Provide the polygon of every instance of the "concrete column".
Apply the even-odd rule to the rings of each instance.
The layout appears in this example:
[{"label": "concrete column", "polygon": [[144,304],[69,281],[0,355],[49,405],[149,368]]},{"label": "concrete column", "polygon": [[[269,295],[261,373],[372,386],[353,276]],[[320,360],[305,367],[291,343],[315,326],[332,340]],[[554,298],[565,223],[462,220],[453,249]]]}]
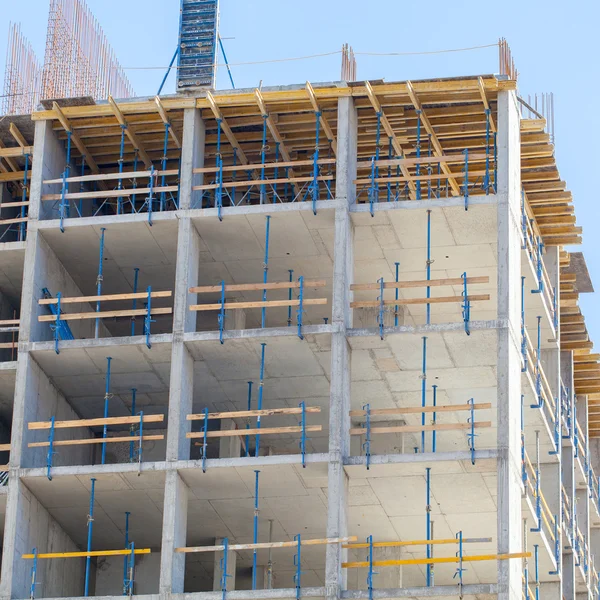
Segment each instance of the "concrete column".
[{"label": "concrete column", "polygon": [[[235,582],[236,584],[236,569],[237,555],[234,550],[227,553],[227,590],[231,591],[236,589]],[[215,553],[214,561],[213,582],[213,591],[218,591],[222,590],[223,563],[222,562],[224,554],[222,551]],[[214,544],[215,545],[219,545],[223,544],[224,538],[216,538]]]},{"label": "concrete column", "polygon": [[31,172],[28,216],[30,224],[33,220],[52,218],[52,202],[41,202],[41,196],[46,193],[56,192],[57,187],[43,184],[44,179],[59,178],[66,167],[66,155],[64,145],[53,130],[53,120],[35,122],[33,157],[31,165]]},{"label": "concrete column", "polygon": [[168,596],[172,593],[184,593],[185,553],[176,553],[175,548],[186,546],[186,537],[188,502],[188,488],[176,471],[167,471],[165,479],[165,489],[161,557],[159,591],[162,597]]},{"label": "concrete column", "polygon": [[[352,225],[348,206],[354,202],[354,187],[352,182],[355,178],[356,169],[357,115],[353,100],[349,98],[340,98],[338,112],[338,150],[336,170],[338,203],[335,215],[334,273],[332,307],[332,325],[339,330],[332,334],[329,434],[328,505],[327,537],[338,537],[347,535],[348,482],[343,463],[350,450],[350,365],[351,351],[346,338],[346,329],[351,327],[350,291],[353,269],[352,244]],[[328,599],[339,598],[342,589],[346,588],[345,575],[341,565],[347,553],[338,545],[328,545],[326,552],[326,594]]]},{"label": "concrete column", "polygon": [[[501,324],[498,333],[498,378],[497,401],[498,441],[498,554],[520,552],[522,548],[522,533],[520,463],[520,412],[521,380],[519,346],[521,250],[519,237],[520,191],[520,120],[515,91],[498,93],[498,318]],[[520,600],[522,595],[521,572],[521,560],[498,560],[498,600]]]},{"label": "concrete column", "polygon": [[193,174],[193,168],[200,168],[204,166],[205,143],[205,126],[200,110],[195,108],[184,109],[183,134],[182,138],[179,207],[182,210],[193,208],[200,208],[199,204],[200,192],[192,190],[193,186],[201,185],[203,181],[203,174]]}]

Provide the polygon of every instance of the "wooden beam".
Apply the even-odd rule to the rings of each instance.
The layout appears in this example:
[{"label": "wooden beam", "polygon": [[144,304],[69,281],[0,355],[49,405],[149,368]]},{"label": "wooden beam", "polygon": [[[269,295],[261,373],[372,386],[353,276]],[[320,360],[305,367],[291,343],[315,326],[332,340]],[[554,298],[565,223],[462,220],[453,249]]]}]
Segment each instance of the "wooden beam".
[{"label": "wooden beam", "polygon": [[523,552],[519,553],[482,555],[472,556],[435,557],[412,559],[377,560],[370,563],[365,561],[349,562],[342,563],[342,568],[367,568],[370,564],[375,567],[395,566],[406,565],[433,564],[485,561],[489,561],[526,558],[531,556],[531,552]]},{"label": "wooden beam", "polygon": [[[272,282],[268,283],[244,284],[225,284],[225,292],[238,291],[256,291],[280,289],[297,289],[301,286],[299,282]],[[221,285],[215,285],[213,286],[202,286],[189,288],[189,293],[210,293],[221,292]],[[306,280],[303,284],[304,288],[309,287],[323,287],[327,284],[325,280]]]},{"label": "wooden beam", "polygon": [[[13,159],[8,156],[4,156],[0,155],[0,158],[4,158],[9,167],[11,171],[16,172],[20,170],[17,164]],[[0,139],[0,150],[9,151],[9,154],[15,150],[18,150],[15,148],[7,148],[3,141]],[[9,171],[0,163],[1,170],[5,173]]]},{"label": "wooden beam", "polygon": [[[108,318],[125,317],[147,315],[147,309],[130,309],[128,310],[122,310],[80,313],[61,313],[59,321],[92,319],[101,318]],[[172,307],[167,308],[155,308],[151,309],[151,315],[157,315],[172,314]],[[56,315],[41,315],[37,317],[39,322],[56,322]]]},{"label": "wooden beam", "polygon": [[486,111],[489,110],[490,112],[489,118],[490,122],[490,128],[493,133],[497,131],[495,123],[492,116],[491,111],[487,97],[486,91],[485,90],[485,86],[482,77],[478,77],[478,85],[483,104]]},{"label": "wooden beam", "polygon": [[182,146],[178,136],[174,130],[172,125],[169,119],[166,111],[158,95],[157,97],[156,95],[155,100],[160,117],[165,125],[169,125],[169,134],[172,138],[177,147],[181,149]]},{"label": "wooden beam", "polygon": [[[42,201],[47,201],[60,200],[61,198],[70,199],[94,199],[99,197],[104,198],[115,198],[135,195],[140,194],[145,194],[163,192],[174,192],[179,189],[177,185],[169,185],[165,186],[159,186],[152,188],[144,188],[114,189],[101,192],[96,191],[86,192],[79,192],[67,193],[63,195],[59,194],[46,194],[41,197]],[[98,186],[105,186],[104,182],[100,181]]]},{"label": "wooden beam", "polygon": [[231,129],[224,118],[221,111],[216,102],[214,97],[211,92],[207,90],[206,93],[206,99],[215,117],[220,124],[221,128],[228,140],[231,146],[236,149],[238,159],[242,165],[247,165],[249,162],[246,155],[237,141]]},{"label": "wooden beam", "polygon": [[334,134],[320,107],[313,88],[311,84],[307,80],[306,85],[307,92],[315,113],[319,113],[320,117],[319,116],[320,123],[331,146],[332,151],[334,155],[337,155],[337,142]]},{"label": "wooden beam", "polygon": [[[241,435],[264,435],[286,433],[301,433],[304,427],[298,426],[285,426],[283,427],[274,427],[250,429],[241,429],[210,431],[206,433],[206,438],[234,437]],[[187,432],[185,438],[193,439],[204,438],[204,432]],[[304,428],[305,432],[317,432],[322,431],[322,425],[309,425]]]},{"label": "wooden beam", "polygon": [[[288,541],[286,542],[267,542],[252,544],[240,544],[228,545],[228,549],[232,551],[286,548],[295,548],[299,545],[297,541]],[[299,542],[302,546],[323,545],[327,544],[346,543],[357,541],[357,536],[349,536],[349,537],[315,539],[303,539]],[[192,553],[215,552],[223,551],[226,548],[222,545],[215,545],[213,546],[207,546],[185,547],[176,548],[174,552],[181,553]]]},{"label": "wooden beam", "polygon": [[[80,303],[84,302],[111,301],[139,299],[143,299],[148,297],[148,294],[143,292],[139,292],[135,293],[117,294],[99,296],[69,297],[61,297],[60,302],[61,305],[65,304]],[[151,298],[163,298],[172,296],[172,291],[167,290],[165,291],[157,291],[150,294]],[[38,301],[38,305],[54,305],[58,304],[58,298],[43,298]]]},{"label": "wooden beam", "polygon": [[[250,164],[245,166],[254,169],[252,170],[264,169],[262,168],[269,169],[292,167],[312,166],[315,162],[313,160],[295,160],[297,161],[283,162],[277,162]],[[219,172],[219,168],[215,167],[210,167],[194,168],[192,173],[214,173]],[[240,165],[229,165],[222,168],[223,172],[231,172],[240,170]],[[331,164],[336,164],[336,159],[318,159],[318,165]]]},{"label": "wooden beam", "polygon": [[146,168],[150,169],[152,165],[152,161],[143,147],[137,136],[128,124],[123,114],[111,95],[108,96],[108,101],[111,106],[117,120],[124,130],[134,149],[138,151],[139,155],[144,163]]},{"label": "wooden beam", "polygon": [[[253,417],[298,414],[302,414],[303,409],[299,407],[295,408],[267,409],[257,410],[235,411],[211,413],[208,414],[208,419],[248,418]],[[186,418],[188,421],[201,420],[205,419],[204,413],[198,413],[196,414],[188,414]],[[321,413],[321,407],[305,407],[304,411],[307,413]]]},{"label": "wooden beam", "polygon": [[[96,557],[113,556],[126,556],[131,555],[131,549],[124,549],[122,550],[104,550],[85,552],[87,551],[75,552],[63,552],[49,553],[27,554],[22,555],[22,559],[43,559],[66,558]],[[142,549],[134,549],[134,554],[151,554],[151,549],[147,548]]]},{"label": "wooden beam", "polygon": [[[140,422],[140,417],[132,416],[127,416],[123,417],[116,417],[100,418],[59,421],[54,421],[54,429],[68,428],[89,427],[105,425],[130,424],[136,424]],[[52,428],[52,421],[43,421],[41,422],[28,422],[28,430],[44,430]],[[143,423],[155,423],[164,421],[164,414],[157,414],[155,415],[143,415]]]},{"label": "wooden beam", "polygon": [[[293,184],[301,182],[310,182],[314,181],[314,177],[311,176],[307,177],[293,177],[274,179],[266,179],[262,180],[256,179],[221,183],[221,188],[231,188],[250,187],[260,185],[273,185],[283,183],[283,184],[288,183]],[[192,187],[193,191],[215,189],[220,186],[217,184],[206,184]],[[317,176],[317,181],[332,181],[335,177],[332,175]],[[157,188],[160,189],[167,189],[165,188]]]},{"label": "wooden beam", "polygon": [[[461,302],[466,299],[462,296],[451,296],[447,297],[419,298],[409,298],[394,300],[384,300],[383,303],[385,306],[398,305],[428,304]],[[375,300],[377,301],[355,301],[350,304],[351,308],[364,308],[379,307],[382,302]],[[485,301],[490,300],[490,294],[483,294],[481,295],[471,295],[466,298],[470,301]],[[214,305],[219,307],[221,305]]]},{"label": "wooden beam", "polygon": [[[56,116],[66,132],[70,133],[72,141],[86,161],[92,173],[99,174],[100,172],[97,164],[85,145],[79,136],[74,130],[71,124],[60,107],[57,102],[53,102],[53,110],[56,114]],[[101,189],[106,189],[106,185],[100,184]]]},{"label": "wooden beam", "polygon": [[[384,289],[397,289],[423,287],[435,287],[453,285],[462,285],[465,281],[461,278],[448,278],[444,279],[422,280],[391,282],[384,282]],[[350,289],[354,291],[375,290],[380,290],[380,284],[376,283],[369,283],[365,284],[351,284]],[[489,283],[489,276],[479,276],[477,277],[467,277],[467,284],[478,284]]]},{"label": "wooden beam", "polygon": [[[438,139],[437,135],[423,109],[420,101],[411,82],[407,81],[406,83],[409,95],[414,106],[420,113],[419,117],[430,137],[435,156],[444,156],[444,151]],[[448,180],[455,196],[461,196],[461,191],[457,183],[448,166],[444,163],[440,163],[443,172],[449,176]]]},{"label": "wooden beam", "polygon": [[23,156],[26,154],[32,155],[33,151],[33,146],[27,146],[20,147],[0,147],[0,158],[15,158]]},{"label": "wooden beam", "polygon": [[[300,300],[273,300],[271,301],[260,301],[238,302],[226,302],[224,306],[225,310],[235,309],[256,308],[299,306],[300,304]],[[221,310],[221,303],[215,303],[211,304],[190,305],[189,310],[196,311],[204,311]],[[327,298],[318,298],[316,299],[303,299],[302,303],[303,306],[312,305],[327,305]]]},{"label": "wooden beam", "polygon": [[[470,429],[472,425],[476,428],[488,428],[492,426],[491,421],[485,422],[477,422],[473,424],[469,423],[449,423],[443,424],[421,425],[414,426],[410,425],[397,426],[377,427],[371,426],[370,431],[371,434],[402,433],[413,433],[429,431],[446,431],[463,430]],[[366,435],[367,429],[362,428],[353,428],[349,431],[351,435]]]},{"label": "wooden beam", "polygon": [[[129,179],[150,178],[152,175],[158,177],[163,175],[167,176],[178,175],[179,171],[178,169],[170,169],[166,170],[155,170],[153,174],[151,171],[129,171],[121,173],[108,173],[96,175],[88,175],[69,177],[64,180],[69,183],[82,182],[90,182],[125,179]],[[62,178],[43,180],[43,184],[62,184],[63,182]]]},{"label": "wooden beam", "polygon": [[[435,156],[429,157],[429,156],[417,158],[391,159],[382,159],[378,161],[374,161],[374,164],[381,167],[407,165],[408,166],[426,164],[436,164],[444,162],[449,164],[464,163],[465,159],[464,155],[460,154],[446,154],[439,157]],[[486,158],[486,154],[475,154],[469,157],[469,165],[473,162],[483,162]],[[358,161],[357,169],[370,169],[373,164],[371,160]]]},{"label": "wooden beam", "polygon": [[[406,153],[399,141],[390,123],[383,110],[375,92],[370,82],[366,80],[365,85],[366,93],[376,113],[380,113],[381,123],[388,136],[392,141],[392,145],[397,156],[404,158]],[[400,165],[401,172],[408,183],[410,191],[413,192],[412,196],[415,197],[416,186],[412,179],[411,175],[406,166]]]},{"label": "wooden beam", "polygon": [[[115,443],[140,441],[140,436],[124,436],[120,437],[93,438],[72,440],[53,440],[53,446],[87,445],[88,444]],[[143,441],[156,441],[165,439],[163,434],[158,434],[156,435],[143,435],[141,439]],[[34,442],[28,444],[28,447],[48,447],[51,442]]]},{"label": "wooden beam", "polygon": [[24,137],[18,128],[14,123],[10,123],[9,128],[10,133],[17,142],[22,149],[23,149],[29,146]]},{"label": "wooden beam", "polygon": [[[414,414],[424,413],[445,412],[466,411],[471,409],[476,410],[491,409],[492,403],[484,403],[470,404],[466,404],[430,406],[393,408],[383,409],[375,409],[368,411],[371,416]],[[366,410],[353,410],[349,412],[351,417],[366,416]]]}]

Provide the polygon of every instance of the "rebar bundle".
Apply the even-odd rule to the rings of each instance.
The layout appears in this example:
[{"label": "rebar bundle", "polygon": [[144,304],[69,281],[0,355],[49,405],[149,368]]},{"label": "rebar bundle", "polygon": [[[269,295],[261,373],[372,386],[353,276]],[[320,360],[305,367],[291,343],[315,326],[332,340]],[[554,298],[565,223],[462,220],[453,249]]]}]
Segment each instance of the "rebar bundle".
[{"label": "rebar bundle", "polygon": [[22,34],[20,28],[20,24],[10,23],[9,28],[2,109],[2,114],[9,115],[28,114],[34,110],[39,101],[41,77],[41,68],[30,44]]},{"label": "rebar bundle", "polygon": [[95,99],[105,99],[110,95],[120,99],[134,96],[133,89],[101,27],[84,0],[50,0],[50,6],[45,55],[41,85],[41,99],[91,96]]},{"label": "rebar bundle", "polygon": [[348,44],[344,44],[342,48],[342,59],[341,80],[351,82],[356,81],[357,70],[356,61],[353,49]]}]

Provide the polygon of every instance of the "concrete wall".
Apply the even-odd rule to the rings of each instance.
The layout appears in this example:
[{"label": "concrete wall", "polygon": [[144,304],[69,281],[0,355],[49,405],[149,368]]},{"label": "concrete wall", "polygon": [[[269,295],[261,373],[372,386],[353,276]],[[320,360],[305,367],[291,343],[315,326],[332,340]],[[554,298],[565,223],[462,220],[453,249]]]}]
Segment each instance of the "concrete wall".
[{"label": "concrete wall", "polygon": [[[106,557],[98,560],[96,564],[95,596],[120,596],[123,592],[124,568],[124,561],[122,557]],[[134,591],[135,595],[144,594],[154,594],[158,592],[161,555],[161,552],[153,552],[149,555],[136,555],[135,560],[135,580]]]}]

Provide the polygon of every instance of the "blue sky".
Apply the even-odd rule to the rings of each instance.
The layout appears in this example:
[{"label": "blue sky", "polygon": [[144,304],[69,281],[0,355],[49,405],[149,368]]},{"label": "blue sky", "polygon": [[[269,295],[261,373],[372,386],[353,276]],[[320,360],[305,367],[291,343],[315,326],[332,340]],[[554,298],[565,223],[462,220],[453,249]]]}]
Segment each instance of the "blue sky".
[{"label": "blue sky", "polygon": [[[600,2],[580,0],[572,4],[553,0],[522,2],[511,0],[489,3],[472,0],[430,0],[426,3],[389,0],[221,0],[221,35],[225,38],[226,50],[230,63],[257,61],[335,52],[347,41],[357,51],[358,79],[398,80],[493,73],[498,71],[496,48],[428,56],[394,57],[367,57],[359,53],[428,51],[493,44],[500,36],[508,39],[520,74],[519,89],[524,98],[533,93],[555,92],[556,150],[560,172],[574,195],[578,224],[585,226],[583,251],[598,293],[584,295],[581,301],[589,331],[600,349],[600,312],[597,307],[600,291],[600,216],[593,181],[587,174],[594,173],[600,160],[600,146],[594,140],[599,128],[597,61],[597,24],[600,20]],[[87,0],[119,57],[138,95],[156,94],[165,69],[137,69],[133,67],[166,67],[176,47],[180,0]],[[339,80],[340,59],[339,55],[301,61],[232,67],[236,87],[292,83]],[[0,57],[5,57],[8,21],[21,21],[23,34],[28,37],[41,60],[44,53],[48,0],[13,1],[0,0]],[[219,75],[218,87],[230,87],[224,68]],[[172,77],[165,88],[166,93],[175,91]],[[585,161],[576,160],[577,152],[585,156]],[[4,64],[0,64],[0,77],[3,82]]]}]

